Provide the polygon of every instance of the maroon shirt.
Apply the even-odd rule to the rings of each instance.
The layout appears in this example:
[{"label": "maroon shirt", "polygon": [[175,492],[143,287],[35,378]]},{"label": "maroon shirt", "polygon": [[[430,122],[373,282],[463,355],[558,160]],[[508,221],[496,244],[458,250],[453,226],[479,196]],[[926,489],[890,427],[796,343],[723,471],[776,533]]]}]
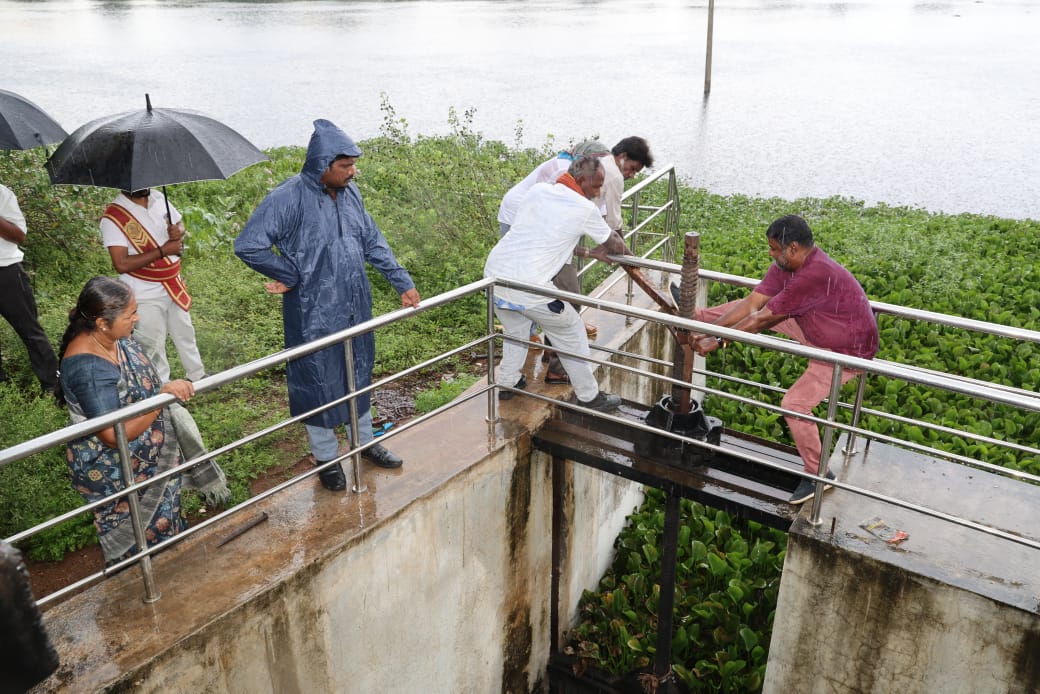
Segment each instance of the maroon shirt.
[{"label": "maroon shirt", "polygon": [[818,247],[813,247],[800,268],[794,272],[783,270],[774,263],[754,291],[769,297],[766,307],[774,314],[789,316],[795,320],[813,346],[861,358],[873,358],[878,351],[879,343],[877,324],[864,290],[850,272],[832,259]]}]

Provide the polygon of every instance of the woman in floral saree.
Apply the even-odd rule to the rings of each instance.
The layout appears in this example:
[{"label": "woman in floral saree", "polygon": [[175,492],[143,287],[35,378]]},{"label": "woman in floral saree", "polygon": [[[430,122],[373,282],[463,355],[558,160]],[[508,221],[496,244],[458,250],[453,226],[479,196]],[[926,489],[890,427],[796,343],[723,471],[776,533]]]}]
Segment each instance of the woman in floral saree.
[{"label": "woman in floral saree", "polygon": [[[86,284],[73,311],[60,348],[60,386],[57,397],[67,403],[73,424],[96,417],[161,393],[170,393],[183,403],[195,395],[191,381],[179,380],[161,384],[149,359],[131,336],[137,317],[137,303],[129,287],[110,277],[95,277]],[[123,470],[119,459],[114,426],[67,444],[67,460],[74,488],[89,502],[108,496],[125,488]],[[153,410],[125,422],[135,482],[142,482],[181,463],[175,431],[167,408]],[[149,547],[183,531],[180,496],[181,480],[179,474],[137,492]],[[93,510],[106,565],[111,565],[137,552],[127,499],[123,497]]]}]

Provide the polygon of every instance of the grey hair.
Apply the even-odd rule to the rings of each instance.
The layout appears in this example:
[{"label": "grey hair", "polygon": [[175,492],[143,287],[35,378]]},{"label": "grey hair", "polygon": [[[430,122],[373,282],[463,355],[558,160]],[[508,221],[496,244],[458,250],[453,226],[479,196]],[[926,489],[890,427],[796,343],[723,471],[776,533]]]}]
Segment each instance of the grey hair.
[{"label": "grey hair", "polygon": [[595,175],[595,173],[603,168],[599,158],[595,156],[586,155],[573,160],[567,172],[576,180],[588,179]]}]

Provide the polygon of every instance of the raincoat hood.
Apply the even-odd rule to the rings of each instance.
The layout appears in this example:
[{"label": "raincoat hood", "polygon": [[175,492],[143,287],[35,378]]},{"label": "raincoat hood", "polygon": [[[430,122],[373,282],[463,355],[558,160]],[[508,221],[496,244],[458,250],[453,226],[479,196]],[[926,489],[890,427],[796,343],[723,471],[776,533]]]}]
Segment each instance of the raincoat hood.
[{"label": "raincoat hood", "polygon": [[335,158],[341,155],[353,157],[360,157],[362,152],[352,139],[336,125],[326,119],[318,119],[313,122],[315,129],[310,138],[305,161],[301,174],[315,184],[319,181],[322,175]]}]

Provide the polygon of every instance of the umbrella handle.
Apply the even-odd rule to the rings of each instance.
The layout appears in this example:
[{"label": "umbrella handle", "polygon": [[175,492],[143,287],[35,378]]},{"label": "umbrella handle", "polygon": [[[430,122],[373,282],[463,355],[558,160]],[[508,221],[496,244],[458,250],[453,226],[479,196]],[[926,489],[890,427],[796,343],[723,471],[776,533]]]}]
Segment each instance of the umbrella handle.
[{"label": "umbrella handle", "polygon": [[166,210],[166,219],[168,225],[172,223],[172,217],[169,203],[166,191],[166,186],[163,184],[162,188]]},{"label": "umbrella handle", "polygon": [[[170,205],[166,193],[166,187],[164,184],[162,187],[165,205],[166,207],[166,219],[168,227],[172,222],[172,214],[170,209]],[[181,251],[181,255],[186,249],[187,251],[187,247],[183,242],[183,238],[182,236]],[[185,230],[185,237],[187,234]]]}]

